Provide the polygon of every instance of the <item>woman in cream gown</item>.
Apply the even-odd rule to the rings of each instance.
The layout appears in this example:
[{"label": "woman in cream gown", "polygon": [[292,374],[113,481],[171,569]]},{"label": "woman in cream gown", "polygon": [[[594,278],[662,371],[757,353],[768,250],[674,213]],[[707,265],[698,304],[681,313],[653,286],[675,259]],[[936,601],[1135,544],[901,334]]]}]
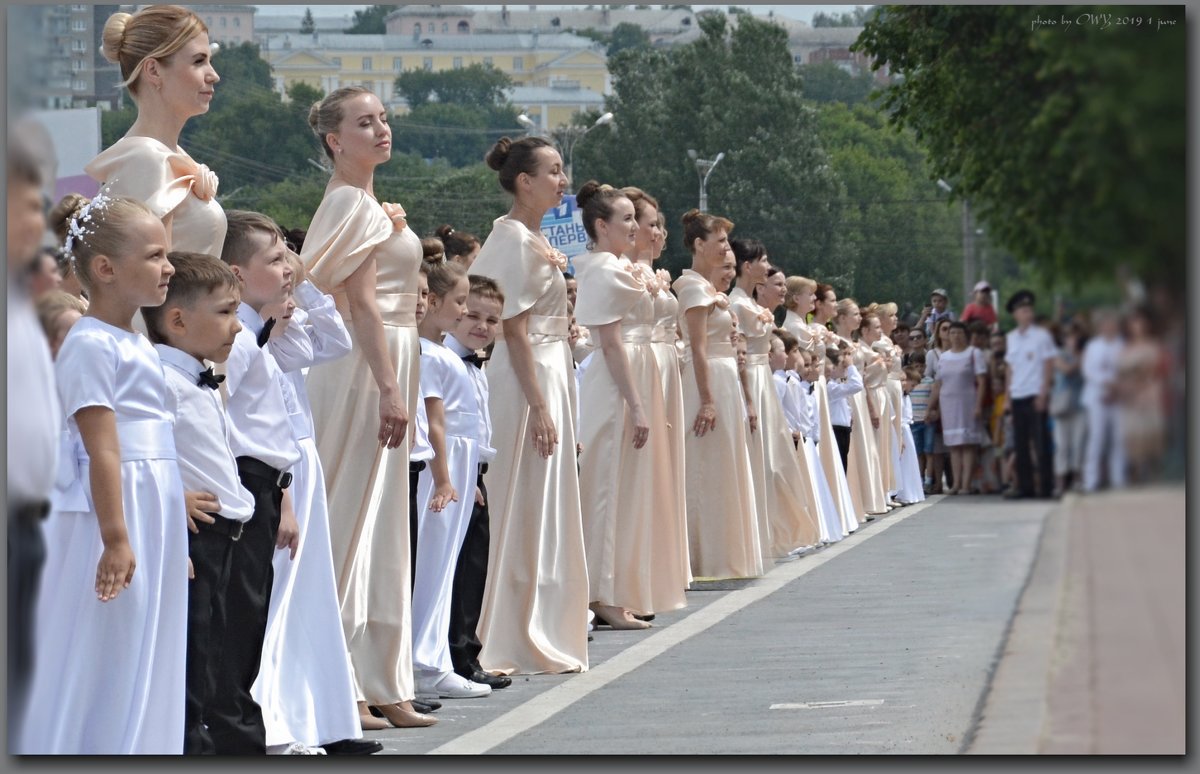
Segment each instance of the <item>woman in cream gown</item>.
[{"label": "woman in cream gown", "polygon": [[574,423],[575,383],[568,338],[567,293],[562,271],[567,259],[539,232],[543,214],[559,203],[567,184],[558,152],[541,137],[526,137],[514,142],[503,137],[487,155],[488,165],[498,171],[501,186],[515,197],[510,213],[496,220],[471,270],[496,281],[505,295],[502,329],[487,367],[495,458],[487,475],[491,535],[488,570],[478,634],[483,647],[478,659],[486,671],[508,674],[558,673],[587,670],[588,582],[580,504]]},{"label": "woman in cream gown", "polygon": [[[824,471],[840,516],[844,537],[854,532],[866,515],[854,502],[833,433],[827,387],[828,382],[826,374],[832,366],[825,352],[827,348],[836,346],[838,338],[827,326],[836,313],[836,295],[831,286],[814,282],[800,277],[802,287],[813,287],[811,292],[813,319],[806,331],[797,334],[802,346],[808,345],[820,361],[819,377],[813,394],[817,400],[822,442],[818,447],[820,467]],[[798,307],[804,315],[807,305],[802,300]]]},{"label": "woman in cream gown", "polygon": [[593,182],[586,183],[576,197],[596,249],[574,259],[579,286],[575,317],[593,332],[599,351],[580,382],[580,484],[591,606],[600,622],[622,629],[643,629],[650,625],[633,617],[632,610],[648,614],[684,606],[683,586],[655,587],[652,569],[660,558],[654,542],[658,490],[670,481],[668,442],[658,367],[650,343],[654,320],[653,290],[657,292],[657,280],[648,268],[617,255],[631,250],[637,225],[633,203],[616,189]]},{"label": "woman in cream gown", "polygon": [[887,302],[877,305],[877,311],[880,317],[882,334],[881,339],[888,349],[889,355],[887,359],[888,371],[887,394],[892,427],[892,468],[894,472],[893,478],[889,485],[889,498],[901,488],[902,476],[900,464],[900,452],[901,442],[904,437],[903,412],[903,350],[890,338],[898,323],[898,305],[894,302]]},{"label": "woman in cream gown", "polygon": [[882,384],[886,379],[886,371],[879,357],[866,346],[852,340],[852,334],[860,327],[862,317],[857,304],[853,299],[842,299],[837,304],[837,313],[834,319],[835,332],[851,349],[854,364],[863,377],[865,389],[850,398],[851,411],[853,419],[847,477],[857,512],[866,512],[868,520],[887,511],[875,429],[879,421],[878,409],[871,400],[869,386],[873,379]]},{"label": "woman in cream gown", "polygon": [[733,342],[735,319],[728,299],[708,277],[714,277],[720,287],[728,287],[734,276],[735,262],[727,244],[731,222],[692,209],[683,216],[685,243],[693,254],[693,264],[672,284],[679,300],[681,330],[685,331],[684,379],[684,416],[689,423],[685,442],[688,530],[692,571],[698,579],[758,577],[764,572],[749,458],[745,402],[738,373]]},{"label": "woman in cream gown", "polygon": [[[661,269],[654,273],[656,281],[651,287],[654,304],[654,325],[651,335],[651,348],[658,368],[665,412],[669,478],[656,483],[656,512],[653,524],[654,561],[650,571],[653,586],[686,590],[692,581],[687,530],[685,476],[685,433],[681,368],[679,359],[678,302],[671,289],[671,276],[666,270]],[[633,202],[637,224],[632,255],[641,266],[650,269],[663,252],[666,237],[665,220],[654,198],[634,186],[621,190]]]},{"label": "woman in cream gown", "polygon": [[879,416],[879,422],[874,428],[874,432],[878,454],[880,477],[883,487],[885,504],[890,500],[888,493],[895,490],[895,477],[897,460],[893,458],[893,450],[898,455],[898,446],[893,449],[896,431],[888,389],[890,367],[887,361],[890,351],[889,343],[882,340],[881,321],[878,312],[871,310],[862,315],[859,331],[859,346],[867,350],[879,360],[864,373],[864,388],[870,393],[871,409]]},{"label": "woman in cream gown", "polygon": [[358,694],[360,720],[365,729],[378,729],[382,723],[367,712],[367,705],[377,706],[389,723],[398,727],[429,725],[436,719],[413,711],[411,701],[415,696],[412,661],[410,537],[408,520],[410,444],[415,421],[420,351],[415,318],[421,246],[399,205],[378,203],[373,190],[373,169],[390,158],[390,131],[382,104],[374,94],[357,86],[335,90],[312,109],[309,121],[335,167],[324,197],[311,222],[300,254],[312,283],[332,297],[352,337],[353,349],[344,359],[311,367],[307,380],[318,452],[325,470],[332,551],[343,625]]},{"label": "woman in cream gown", "polygon": [[[752,295],[757,289],[762,291],[770,266],[765,248],[756,240],[735,240],[730,241],[740,269],[735,288],[729,292],[731,307],[737,315],[739,330],[747,336],[746,383],[758,422],[749,444],[751,467],[759,516],[760,539],[767,533],[763,556],[785,556],[797,550],[813,546],[819,542],[816,494],[801,471],[800,466],[774,382],[768,359],[774,316],[771,308],[760,306]],[[771,289],[770,294],[777,305],[783,294]]]}]

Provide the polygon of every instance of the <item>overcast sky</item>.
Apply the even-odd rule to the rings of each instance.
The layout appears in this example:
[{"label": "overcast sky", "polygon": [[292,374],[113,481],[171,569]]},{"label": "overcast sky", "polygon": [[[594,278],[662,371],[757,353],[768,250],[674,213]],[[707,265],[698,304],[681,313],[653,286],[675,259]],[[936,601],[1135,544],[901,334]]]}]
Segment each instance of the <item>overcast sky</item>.
[{"label": "overcast sky", "polygon": [[[770,10],[777,14],[811,23],[813,15],[818,12],[837,13],[852,11],[855,5],[758,4],[741,2],[718,5],[708,5],[696,4],[692,6],[695,10],[714,9],[724,9],[733,4],[748,8],[758,15],[766,15]],[[354,10],[366,7],[365,5],[351,4],[340,5],[328,4],[296,5],[273,5],[257,4],[260,13],[303,14],[306,8],[312,8],[314,15],[335,15],[351,14]],[[499,10],[502,6],[498,4],[463,4],[478,9]],[[541,4],[548,8],[584,8],[583,4],[571,6],[559,4]],[[527,7],[528,4],[508,4],[511,9]]]}]

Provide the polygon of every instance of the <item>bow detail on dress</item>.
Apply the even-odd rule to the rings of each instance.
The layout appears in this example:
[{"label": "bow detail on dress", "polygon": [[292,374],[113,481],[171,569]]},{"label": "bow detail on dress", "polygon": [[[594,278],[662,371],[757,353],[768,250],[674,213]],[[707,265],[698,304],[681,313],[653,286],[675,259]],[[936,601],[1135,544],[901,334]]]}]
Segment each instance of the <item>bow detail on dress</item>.
[{"label": "bow detail on dress", "polygon": [[723,310],[727,310],[730,306],[730,300],[726,294],[718,291],[715,295],[715,303],[717,307]]},{"label": "bow detail on dress", "polygon": [[406,212],[400,204],[384,202],[380,204],[385,213],[392,222],[394,231],[403,231],[407,225]]},{"label": "bow detail on dress", "polygon": [[174,153],[169,156],[168,162],[172,171],[177,176],[174,184],[183,184],[189,186],[191,193],[198,198],[205,201],[211,200],[216,195],[219,183],[219,177],[205,165],[196,162],[186,155],[178,153]]}]

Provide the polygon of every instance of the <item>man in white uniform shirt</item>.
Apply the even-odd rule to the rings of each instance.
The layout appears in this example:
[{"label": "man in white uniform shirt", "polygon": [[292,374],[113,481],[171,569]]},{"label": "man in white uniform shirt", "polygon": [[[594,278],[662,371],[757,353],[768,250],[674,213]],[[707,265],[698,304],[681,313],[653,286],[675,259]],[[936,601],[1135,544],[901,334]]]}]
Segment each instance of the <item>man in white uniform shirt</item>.
[{"label": "man in white uniform shirt", "polygon": [[[1049,332],[1034,324],[1034,294],[1027,290],[1020,290],[1010,298],[1007,307],[1018,327],[1006,335],[1006,391],[1011,408],[1016,458],[1017,486],[1004,494],[1007,498],[1051,497],[1054,484],[1053,465],[1048,413],[1048,405],[1057,349]],[[1038,475],[1036,488],[1033,476],[1033,464],[1035,455]]]}]

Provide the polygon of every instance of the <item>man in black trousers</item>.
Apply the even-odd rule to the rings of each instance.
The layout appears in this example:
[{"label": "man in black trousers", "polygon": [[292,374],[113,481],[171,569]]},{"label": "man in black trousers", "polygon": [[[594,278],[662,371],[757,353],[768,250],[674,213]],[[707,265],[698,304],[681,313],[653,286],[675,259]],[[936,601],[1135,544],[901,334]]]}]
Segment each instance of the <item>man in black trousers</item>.
[{"label": "man in black trousers", "polygon": [[[1057,349],[1049,332],[1034,325],[1034,293],[1021,289],[1010,298],[1006,307],[1017,323],[1017,328],[1006,335],[1006,390],[1012,415],[1016,462],[1017,483],[1015,488],[1004,493],[1007,498],[1051,497],[1054,485],[1051,440],[1047,410],[1054,373],[1054,361],[1057,356]],[[1037,471],[1036,487],[1033,475],[1034,456],[1036,457]]]}]

